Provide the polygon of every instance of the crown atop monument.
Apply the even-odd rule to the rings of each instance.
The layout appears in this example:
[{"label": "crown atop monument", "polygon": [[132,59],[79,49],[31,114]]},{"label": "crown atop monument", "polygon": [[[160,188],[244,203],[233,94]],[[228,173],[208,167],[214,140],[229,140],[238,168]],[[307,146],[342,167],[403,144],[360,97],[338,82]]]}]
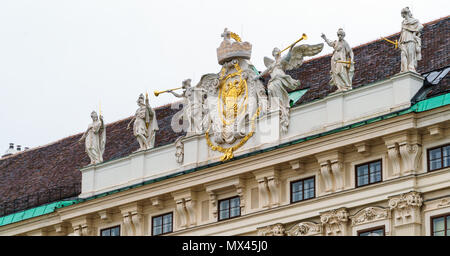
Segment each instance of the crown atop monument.
[{"label": "crown atop monument", "polygon": [[[221,65],[225,62],[230,60],[234,58],[239,58],[250,59],[251,55],[252,45],[248,42],[242,42],[239,36],[225,28],[223,33],[220,35],[224,38],[217,51],[217,56],[219,64]],[[235,40],[233,43],[231,39]]]}]

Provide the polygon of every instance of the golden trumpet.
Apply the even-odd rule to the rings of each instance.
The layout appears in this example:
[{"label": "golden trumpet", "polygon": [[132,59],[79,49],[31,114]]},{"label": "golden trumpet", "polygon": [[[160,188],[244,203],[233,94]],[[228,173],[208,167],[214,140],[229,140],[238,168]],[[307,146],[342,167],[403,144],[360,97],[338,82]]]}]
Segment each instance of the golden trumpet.
[{"label": "golden trumpet", "polygon": [[398,40],[392,41],[386,38],[382,37],[381,38],[390,43],[394,45],[395,47],[396,50],[398,47]]},{"label": "golden trumpet", "polygon": [[154,95],[157,97],[159,94],[175,90],[180,89],[182,89],[182,87],[177,87],[179,88],[175,88],[162,91],[154,91]]},{"label": "golden trumpet", "polygon": [[280,50],[280,54],[284,51],[288,49],[293,45],[294,45],[300,41],[302,40],[306,40],[307,38],[307,36],[304,32],[302,36],[299,40],[298,40],[281,51]]}]

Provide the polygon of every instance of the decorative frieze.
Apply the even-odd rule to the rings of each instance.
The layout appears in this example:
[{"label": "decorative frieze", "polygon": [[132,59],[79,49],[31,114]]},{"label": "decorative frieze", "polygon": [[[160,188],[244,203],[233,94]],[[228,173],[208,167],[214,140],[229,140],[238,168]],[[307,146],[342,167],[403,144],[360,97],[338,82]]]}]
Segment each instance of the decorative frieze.
[{"label": "decorative frieze", "polygon": [[307,236],[322,235],[323,233],[323,228],[322,224],[318,224],[313,222],[302,222],[293,226],[293,227],[286,231],[286,235],[289,236]]},{"label": "decorative frieze", "polygon": [[354,215],[349,217],[351,220],[351,225],[354,226],[372,222],[380,220],[384,220],[389,218],[389,210],[381,207],[368,207],[359,211]]},{"label": "decorative frieze", "polygon": [[263,227],[257,229],[258,231],[258,236],[285,236],[285,229],[283,225],[284,224],[278,223],[276,224],[275,224]]},{"label": "decorative frieze", "polygon": [[338,209],[337,209],[322,213],[320,217],[322,225],[324,226],[325,234],[327,236],[339,236],[346,235],[347,231],[347,223],[349,219],[349,214],[346,208],[340,208]]},{"label": "decorative frieze", "polygon": [[389,209],[393,212],[394,222],[394,226],[399,226],[414,223],[421,224],[420,206],[421,208],[423,201],[421,194],[417,192],[413,191],[393,197],[389,198]]}]

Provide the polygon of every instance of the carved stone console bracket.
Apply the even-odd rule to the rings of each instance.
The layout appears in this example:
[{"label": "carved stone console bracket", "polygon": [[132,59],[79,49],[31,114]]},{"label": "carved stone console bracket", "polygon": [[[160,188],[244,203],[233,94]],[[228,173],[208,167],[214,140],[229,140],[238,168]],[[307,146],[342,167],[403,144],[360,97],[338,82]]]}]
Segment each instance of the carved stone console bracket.
[{"label": "carved stone console bracket", "polygon": [[323,226],[325,230],[325,235],[328,236],[339,236],[346,235],[347,233],[347,223],[349,219],[349,217],[348,219],[349,214],[346,208],[341,208],[337,209],[326,212],[321,213],[320,219]]},{"label": "carved stone console bracket", "polygon": [[140,236],[144,235],[143,224],[144,220],[142,212],[142,206],[138,203],[134,203],[127,205],[120,207],[119,207],[122,215],[122,219],[124,227],[124,230],[128,236]]},{"label": "carved stone console bracket", "polygon": [[394,224],[396,227],[409,224],[421,224],[421,220],[420,207],[422,206],[423,200],[421,194],[417,192],[413,191],[411,192],[405,193],[398,196],[390,197],[389,200],[389,207],[393,214],[394,220]]},{"label": "carved stone console bracket", "polygon": [[278,223],[276,224],[275,224],[263,227],[257,228],[258,232],[258,236],[285,236],[285,229],[283,225],[284,224]]},{"label": "carved stone console bracket", "polygon": [[335,151],[330,151],[316,155],[316,157],[320,166],[320,174],[322,178],[325,185],[325,192],[328,193],[340,191],[345,188],[344,180],[345,176],[343,158],[343,153],[338,150],[333,150]]},{"label": "carved stone console bracket", "polygon": [[279,178],[279,171],[277,167],[274,166],[265,168],[253,172],[258,183],[258,187],[261,204],[263,208],[269,208],[279,206],[281,202],[281,184]]},{"label": "carved stone console bracket", "polygon": [[305,164],[300,160],[291,160],[293,161],[289,161],[289,163],[292,169],[293,170],[300,174],[305,172]]},{"label": "carved stone console bracket", "polygon": [[172,193],[172,195],[176,203],[176,212],[180,220],[179,225],[180,228],[185,228],[196,225],[196,205],[197,199],[196,193],[190,189],[179,191]]},{"label": "carved stone console bracket", "polygon": [[75,236],[92,236],[96,234],[93,234],[93,230],[94,230],[92,218],[89,216],[85,216],[71,220],[72,227]]},{"label": "carved stone console bracket", "polygon": [[411,130],[383,137],[388,151],[388,156],[392,164],[392,176],[396,177],[404,175],[413,174],[417,171],[420,165],[419,164],[422,151],[421,141],[421,137],[416,130]]}]

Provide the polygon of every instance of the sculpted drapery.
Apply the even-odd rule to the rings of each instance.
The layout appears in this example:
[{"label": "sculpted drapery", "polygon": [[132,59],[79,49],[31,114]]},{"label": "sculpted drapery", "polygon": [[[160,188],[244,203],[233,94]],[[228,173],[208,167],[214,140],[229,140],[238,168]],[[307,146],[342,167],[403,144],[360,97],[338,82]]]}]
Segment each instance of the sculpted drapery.
[{"label": "sculpted drapery", "polygon": [[404,19],[402,22],[401,31],[399,42],[399,47],[401,51],[401,72],[411,71],[416,72],[417,65],[417,61],[421,60],[421,41],[420,36],[423,26],[418,20],[413,18],[411,13],[408,7],[402,9],[401,14]]},{"label": "sculpted drapery", "polygon": [[133,133],[137,140],[140,146],[139,150],[143,150],[150,149],[154,147],[155,139],[155,133],[159,128],[157,122],[155,111],[151,107],[148,101],[148,98],[146,98],[144,103],[144,97],[142,93],[138,98],[137,103],[139,107],[136,111],[135,115],[132,119],[128,125],[127,129],[129,129],[130,124],[134,119]]},{"label": "sculpted drapery", "polygon": [[90,164],[97,164],[103,162],[103,154],[105,149],[106,139],[106,132],[102,116],[98,117],[97,113],[94,111],[90,114],[93,121],[88,127],[86,131],[80,139],[79,141],[85,139],[85,150],[91,160]]}]

